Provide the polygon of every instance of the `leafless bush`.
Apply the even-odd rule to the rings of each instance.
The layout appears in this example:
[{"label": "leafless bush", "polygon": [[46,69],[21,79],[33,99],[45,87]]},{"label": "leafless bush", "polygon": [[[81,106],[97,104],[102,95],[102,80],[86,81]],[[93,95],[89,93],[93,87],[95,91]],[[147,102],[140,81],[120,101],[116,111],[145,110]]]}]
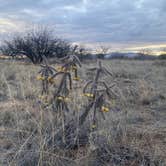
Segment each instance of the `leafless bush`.
[{"label": "leafless bush", "polygon": [[47,28],[43,28],[32,31],[34,30],[29,31],[29,32],[22,35],[18,35],[13,38],[13,39],[8,41],[4,41],[4,43],[2,47],[0,49],[2,53],[2,54],[7,55],[14,57],[15,57],[18,55],[24,55],[30,59],[34,64],[42,62],[43,58],[43,56],[48,57],[63,57],[69,54],[73,49],[70,43],[65,40],[59,39],[61,38],[54,37],[54,33]]}]

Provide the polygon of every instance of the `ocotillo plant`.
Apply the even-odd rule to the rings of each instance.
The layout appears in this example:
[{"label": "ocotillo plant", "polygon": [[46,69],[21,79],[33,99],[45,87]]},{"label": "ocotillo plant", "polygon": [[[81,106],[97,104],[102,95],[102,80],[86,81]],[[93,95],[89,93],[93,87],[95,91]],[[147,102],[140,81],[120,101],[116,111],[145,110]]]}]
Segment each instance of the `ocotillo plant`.
[{"label": "ocotillo plant", "polygon": [[[115,84],[110,85],[112,86],[108,86],[106,82],[101,80],[101,78],[103,75],[107,75],[112,76],[112,73],[108,71],[105,67],[104,68],[99,60],[98,67],[90,69],[91,71],[95,71],[96,73],[94,79],[95,80],[88,81],[85,86],[83,90],[83,95],[87,97],[88,97],[88,103],[86,107],[85,108],[84,113],[80,116],[80,120],[79,122],[81,126],[85,121],[89,113],[91,112],[93,113],[92,118],[92,127],[93,129],[97,128],[97,114],[103,118],[104,119],[105,119],[104,112],[108,112],[110,110],[109,105],[108,98],[109,100],[113,99],[114,95],[115,95],[113,91],[111,89]],[[99,79],[100,77],[100,81]]]}]

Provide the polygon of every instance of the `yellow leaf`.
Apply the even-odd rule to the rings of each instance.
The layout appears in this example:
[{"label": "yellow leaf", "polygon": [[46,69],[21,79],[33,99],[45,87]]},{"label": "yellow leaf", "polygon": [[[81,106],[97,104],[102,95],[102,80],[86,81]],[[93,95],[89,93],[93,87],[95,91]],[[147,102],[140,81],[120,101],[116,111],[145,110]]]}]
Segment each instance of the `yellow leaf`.
[{"label": "yellow leaf", "polygon": [[68,97],[58,96],[60,97],[57,97],[58,100],[65,101],[69,101],[71,99]]},{"label": "yellow leaf", "polygon": [[35,78],[38,80],[43,80],[41,81],[45,80],[45,77],[44,77],[40,75],[39,75]]},{"label": "yellow leaf", "polygon": [[49,83],[53,84],[54,83],[54,79],[52,77],[48,77],[48,79],[47,79]]},{"label": "yellow leaf", "polygon": [[78,77],[74,77],[73,80],[78,81],[80,81],[80,78]]},{"label": "yellow leaf", "polygon": [[91,93],[84,93],[83,95],[87,97],[89,97],[93,98],[95,96]]},{"label": "yellow leaf", "polygon": [[109,108],[104,106],[103,105],[101,109],[102,111],[103,112],[109,112]]},{"label": "yellow leaf", "polygon": [[92,129],[96,128],[96,125],[94,123],[92,126]]}]

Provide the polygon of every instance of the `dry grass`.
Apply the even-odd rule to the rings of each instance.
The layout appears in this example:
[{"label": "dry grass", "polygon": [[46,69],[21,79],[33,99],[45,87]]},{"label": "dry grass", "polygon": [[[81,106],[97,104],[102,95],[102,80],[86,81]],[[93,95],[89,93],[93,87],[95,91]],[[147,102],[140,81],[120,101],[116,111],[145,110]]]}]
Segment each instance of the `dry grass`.
[{"label": "dry grass", "polygon": [[[89,135],[89,145],[73,149],[66,150],[62,148],[58,148],[48,147],[46,141],[50,134],[53,135],[61,129],[56,127],[60,121],[58,115],[49,108],[44,108],[39,102],[38,97],[40,93],[39,83],[36,79],[36,75],[40,68],[37,66],[31,65],[17,64],[20,62],[4,61],[0,61],[0,69],[1,73],[0,78],[0,165],[17,165],[21,166],[36,165],[80,165],[84,166],[103,165],[131,165],[135,166],[143,165],[162,166],[166,165],[166,88],[165,84],[166,80],[166,67],[158,62],[156,66],[154,61],[114,60],[102,62],[114,74],[112,78],[105,78],[111,85],[112,81],[116,81],[117,86],[113,89],[118,95],[113,104],[117,109],[106,114],[106,121],[101,120],[99,129],[97,132],[101,139],[91,140],[91,135]],[[83,68],[79,70],[79,73],[85,81],[80,81],[80,83],[74,83],[75,88],[71,93],[73,97],[69,103],[70,107],[74,112],[74,114],[70,113],[70,117],[76,116],[80,113],[84,103],[87,103],[86,98],[81,95],[81,90],[83,86],[92,76],[86,75],[84,70],[95,65],[94,63],[91,64],[83,64]]]}]

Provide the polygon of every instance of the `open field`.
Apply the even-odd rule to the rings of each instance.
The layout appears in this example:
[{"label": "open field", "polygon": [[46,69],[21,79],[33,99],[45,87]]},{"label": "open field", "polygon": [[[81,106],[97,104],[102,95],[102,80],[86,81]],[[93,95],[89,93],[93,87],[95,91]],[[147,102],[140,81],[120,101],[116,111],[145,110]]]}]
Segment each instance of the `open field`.
[{"label": "open field", "polygon": [[[44,110],[38,99],[40,91],[40,84],[36,79],[36,75],[41,67],[29,64],[25,65],[23,63],[15,61],[6,61],[0,60],[0,123],[0,165],[4,166],[13,165],[25,166],[34,165],[80,165],[84,166],[103,165],[118,165],[135,166],[139,165],[166,166],[166,65],[165,61],[158,61],[116,60],[102,62],[114,75],[110,78],[105,78],[109,83],[116,82],[115,90],[118,95],[113,104],[120,111],[111,111],[106,114],[106,120],[101,122],[100,128],[98,132],[105,137],[113,149],[109,156],[112,160],[105,158],[100,154],[97,155],[93,153],[98,145],[94,145],[90,142],[88,146],[70,151],[65,151],[61,149],[56,152],[44,147],[45,139],[50,132],[56,132],[56,113],[52,111],[48,108]],[[74,115],[69,116],[78,116],[85,99],[82,95],[82,87],[85,82],[74,83],[75,89],[71,92],[73,99],[70,104],[71,109],[75,111]],[[86,74],[86,68],[95,65],[95,62],[83,64],[83,67],[79,71],[81,77],[85,80],[93,76]],[[100,157],[104,162],[99,164],[95,163]],[[34,161],[33,164],[29,162]]]}]

